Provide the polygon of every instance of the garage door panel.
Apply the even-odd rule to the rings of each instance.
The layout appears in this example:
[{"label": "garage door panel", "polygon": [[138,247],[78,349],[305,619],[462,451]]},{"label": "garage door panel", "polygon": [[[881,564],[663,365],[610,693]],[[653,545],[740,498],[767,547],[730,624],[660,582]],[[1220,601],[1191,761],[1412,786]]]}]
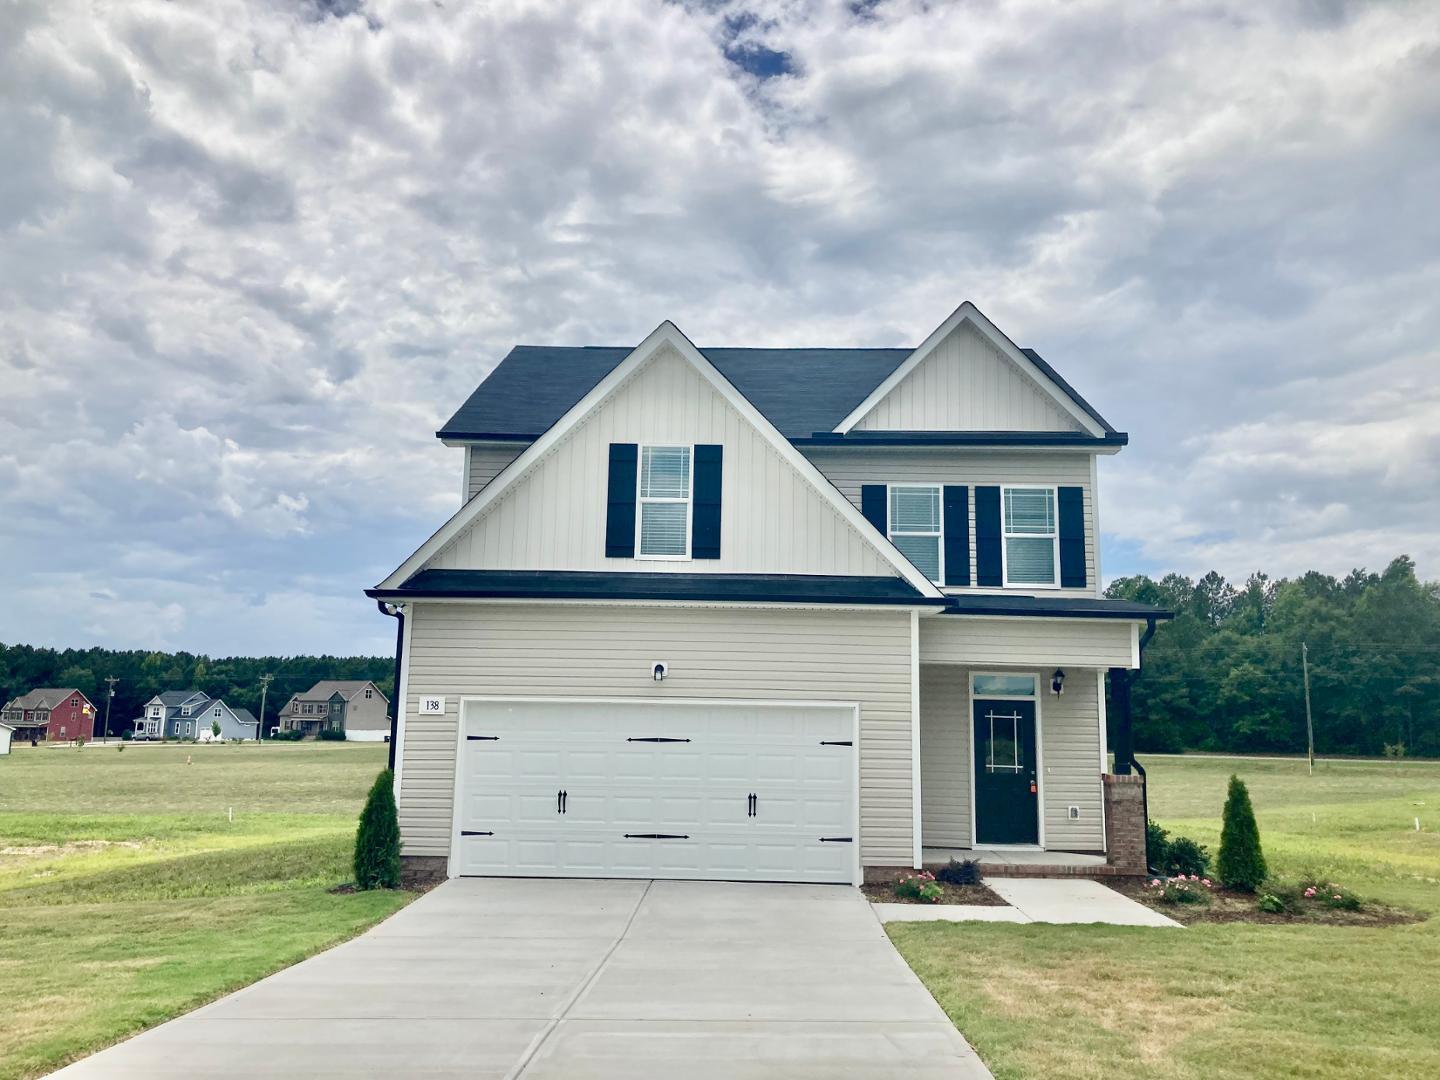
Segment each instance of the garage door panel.
[{"label": "garage door panel", "polygon": [[463,874],[704,878],[849,882],[854,875],[854,843],[822,843],[820,837],[848,837],[854,829],[855,755],[850,743],[855,716],[849,707],[755,706],[573,702],[470,703],[465,706],[465,734],[462,755],[460,829],[474,834],[457,838],[457,870]]}]

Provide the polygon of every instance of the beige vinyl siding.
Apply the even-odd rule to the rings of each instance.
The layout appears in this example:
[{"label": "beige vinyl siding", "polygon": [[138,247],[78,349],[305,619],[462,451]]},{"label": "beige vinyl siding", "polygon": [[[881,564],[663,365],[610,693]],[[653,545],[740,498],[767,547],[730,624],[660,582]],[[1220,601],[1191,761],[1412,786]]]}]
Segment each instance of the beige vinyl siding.
[{"label": "beige vinyl siding", "polygon": [[[861,503],[861,485],[903,483],[960,484],[968,486],[971,581],[975,570],[975,487],[1017,485],[1078,486],[1083,488],[1087,587],[1077,589],[1043,590],[1048,594],[1099,596],[1097,567],[1095,493],[1092,483],[1091,455],[1083,451],[1051,452],[992,451],[971,449],[917,450],[889,448],[831,449],[804,447],[804,452],[822,473],[858,508]],[[1016,587],[1007,591],[1026,592],[1026,588]]]},{"label": "beige vinyl siding", "polygon": [[921,620],[920,650],[921,662],[1012,664],[1048,664],[1052,666],[1133,667],[1137,624],[1122,620],[1102,620],[1019,618],[995,618],[943,615]]},{"label": "beige vinyl siding", "polygon": [[1085,428],[1026,373],[969,325],[963,323],[945,338],[855,426],[855,430],[913,430],[988,431],[1011,430],[1081,431]]},{"label": "beige vinyl siding", "polygon": [[[868,866],[912,864],[910,613],[873,611],[812,611],[624,606],[467,604],[417,602],[411,610],[400,813],[405,854],[443,856],[449,853],[460,696],[630,697],[660,700],[695,698],[859,703],[861,712],[860,759],[861,858]],[[418,716],[416,710],[420,695],[445,695],[444,716]],[[658,685],[649,677],[652,662],[666,660],[671,675]]]},{"label": "beige vinyl siding", "polygon": [[[1049,668],[1038,665],[1022,668],[1040,676],[1039,711],[1041,738],[1044,846],[1050,850],[1099,852],[1104,846],[1100,753],[1101,741],[1097,688],[1099,674],[1095,669],[1068,669],[1064,692],[1058,699],[1048,689]],[[972,722],[969,676],[973,670],[1007,670],[997,665],[960,666],[921,663],[922,840],[926,847],[969,847],[971,843],[971,799],[970,726]],[[1072,822],[1067,815],[1070,805],[1079,806],[1081,816]]]},{"label": "beige vinyl siding", "polygon": [[467,447],[467,473],[466,496],[467,500],[473,497],[487,485],[528,446],[525,442],[511,445],[499,446],[478,445]]},{"label": "beige vinyl siding", "polygon": [[[863,535],[679,354],[667,346],[641,367],[427,564],[437,568],[592,570],[666,572],[831,574],[896,576],[894,568]],[[679,445],[718,443],[724,445],[721,558],[714,560],[650,560],[605,558],[609,444],[619,442]]]}]

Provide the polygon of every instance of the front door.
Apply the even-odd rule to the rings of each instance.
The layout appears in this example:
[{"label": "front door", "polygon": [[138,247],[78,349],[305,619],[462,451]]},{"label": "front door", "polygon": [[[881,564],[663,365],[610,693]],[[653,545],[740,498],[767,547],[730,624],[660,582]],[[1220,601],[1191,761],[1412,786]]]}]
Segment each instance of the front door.
[{"label": "front door", "polygon": [[978,844],[1038,844],[1038,798],[1037,789],[1035,705],[1033,701],[977,698],[973,702],[974,733],[975,837]]}]

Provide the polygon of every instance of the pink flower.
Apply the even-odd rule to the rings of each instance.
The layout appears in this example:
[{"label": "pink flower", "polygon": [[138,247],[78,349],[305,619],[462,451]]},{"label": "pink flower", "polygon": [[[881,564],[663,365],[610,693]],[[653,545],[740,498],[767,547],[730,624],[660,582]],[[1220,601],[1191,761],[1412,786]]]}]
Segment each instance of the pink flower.
[{"label": "pink flower", "polygon": [[1316,891],[1314,887],[1310,887],[1305,890],[1303,895],[1307,898],[1312,898],[1316,895]]},{"label": "pink flower", "polygon": [[1342,899],[1342,898],[1341,894],[1336,893],[1338,894],[1334,894],[1333,899],[1338,901]]},{"label": "pink flower", "polygon": [[1208,888],[1212,886],[1211,880],[1207,878],[1202,879],[1202,884]]},{"label": "pink flower", "polygon": [[1158,887],[1162,884],[1159,879],[1152,879],[1149,884],[1152,887]]}]

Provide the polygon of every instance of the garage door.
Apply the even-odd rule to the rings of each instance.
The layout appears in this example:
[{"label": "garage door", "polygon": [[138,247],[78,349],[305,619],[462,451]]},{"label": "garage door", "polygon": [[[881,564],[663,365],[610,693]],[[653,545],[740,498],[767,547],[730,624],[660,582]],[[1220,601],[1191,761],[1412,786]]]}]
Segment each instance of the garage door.
[{"label": "garage door", "polygon": [[466,702],[462,705],[462,736],[455,846],[459,874],[851,882],[856,877],[855,714],[853,707],[549,701]]}]

